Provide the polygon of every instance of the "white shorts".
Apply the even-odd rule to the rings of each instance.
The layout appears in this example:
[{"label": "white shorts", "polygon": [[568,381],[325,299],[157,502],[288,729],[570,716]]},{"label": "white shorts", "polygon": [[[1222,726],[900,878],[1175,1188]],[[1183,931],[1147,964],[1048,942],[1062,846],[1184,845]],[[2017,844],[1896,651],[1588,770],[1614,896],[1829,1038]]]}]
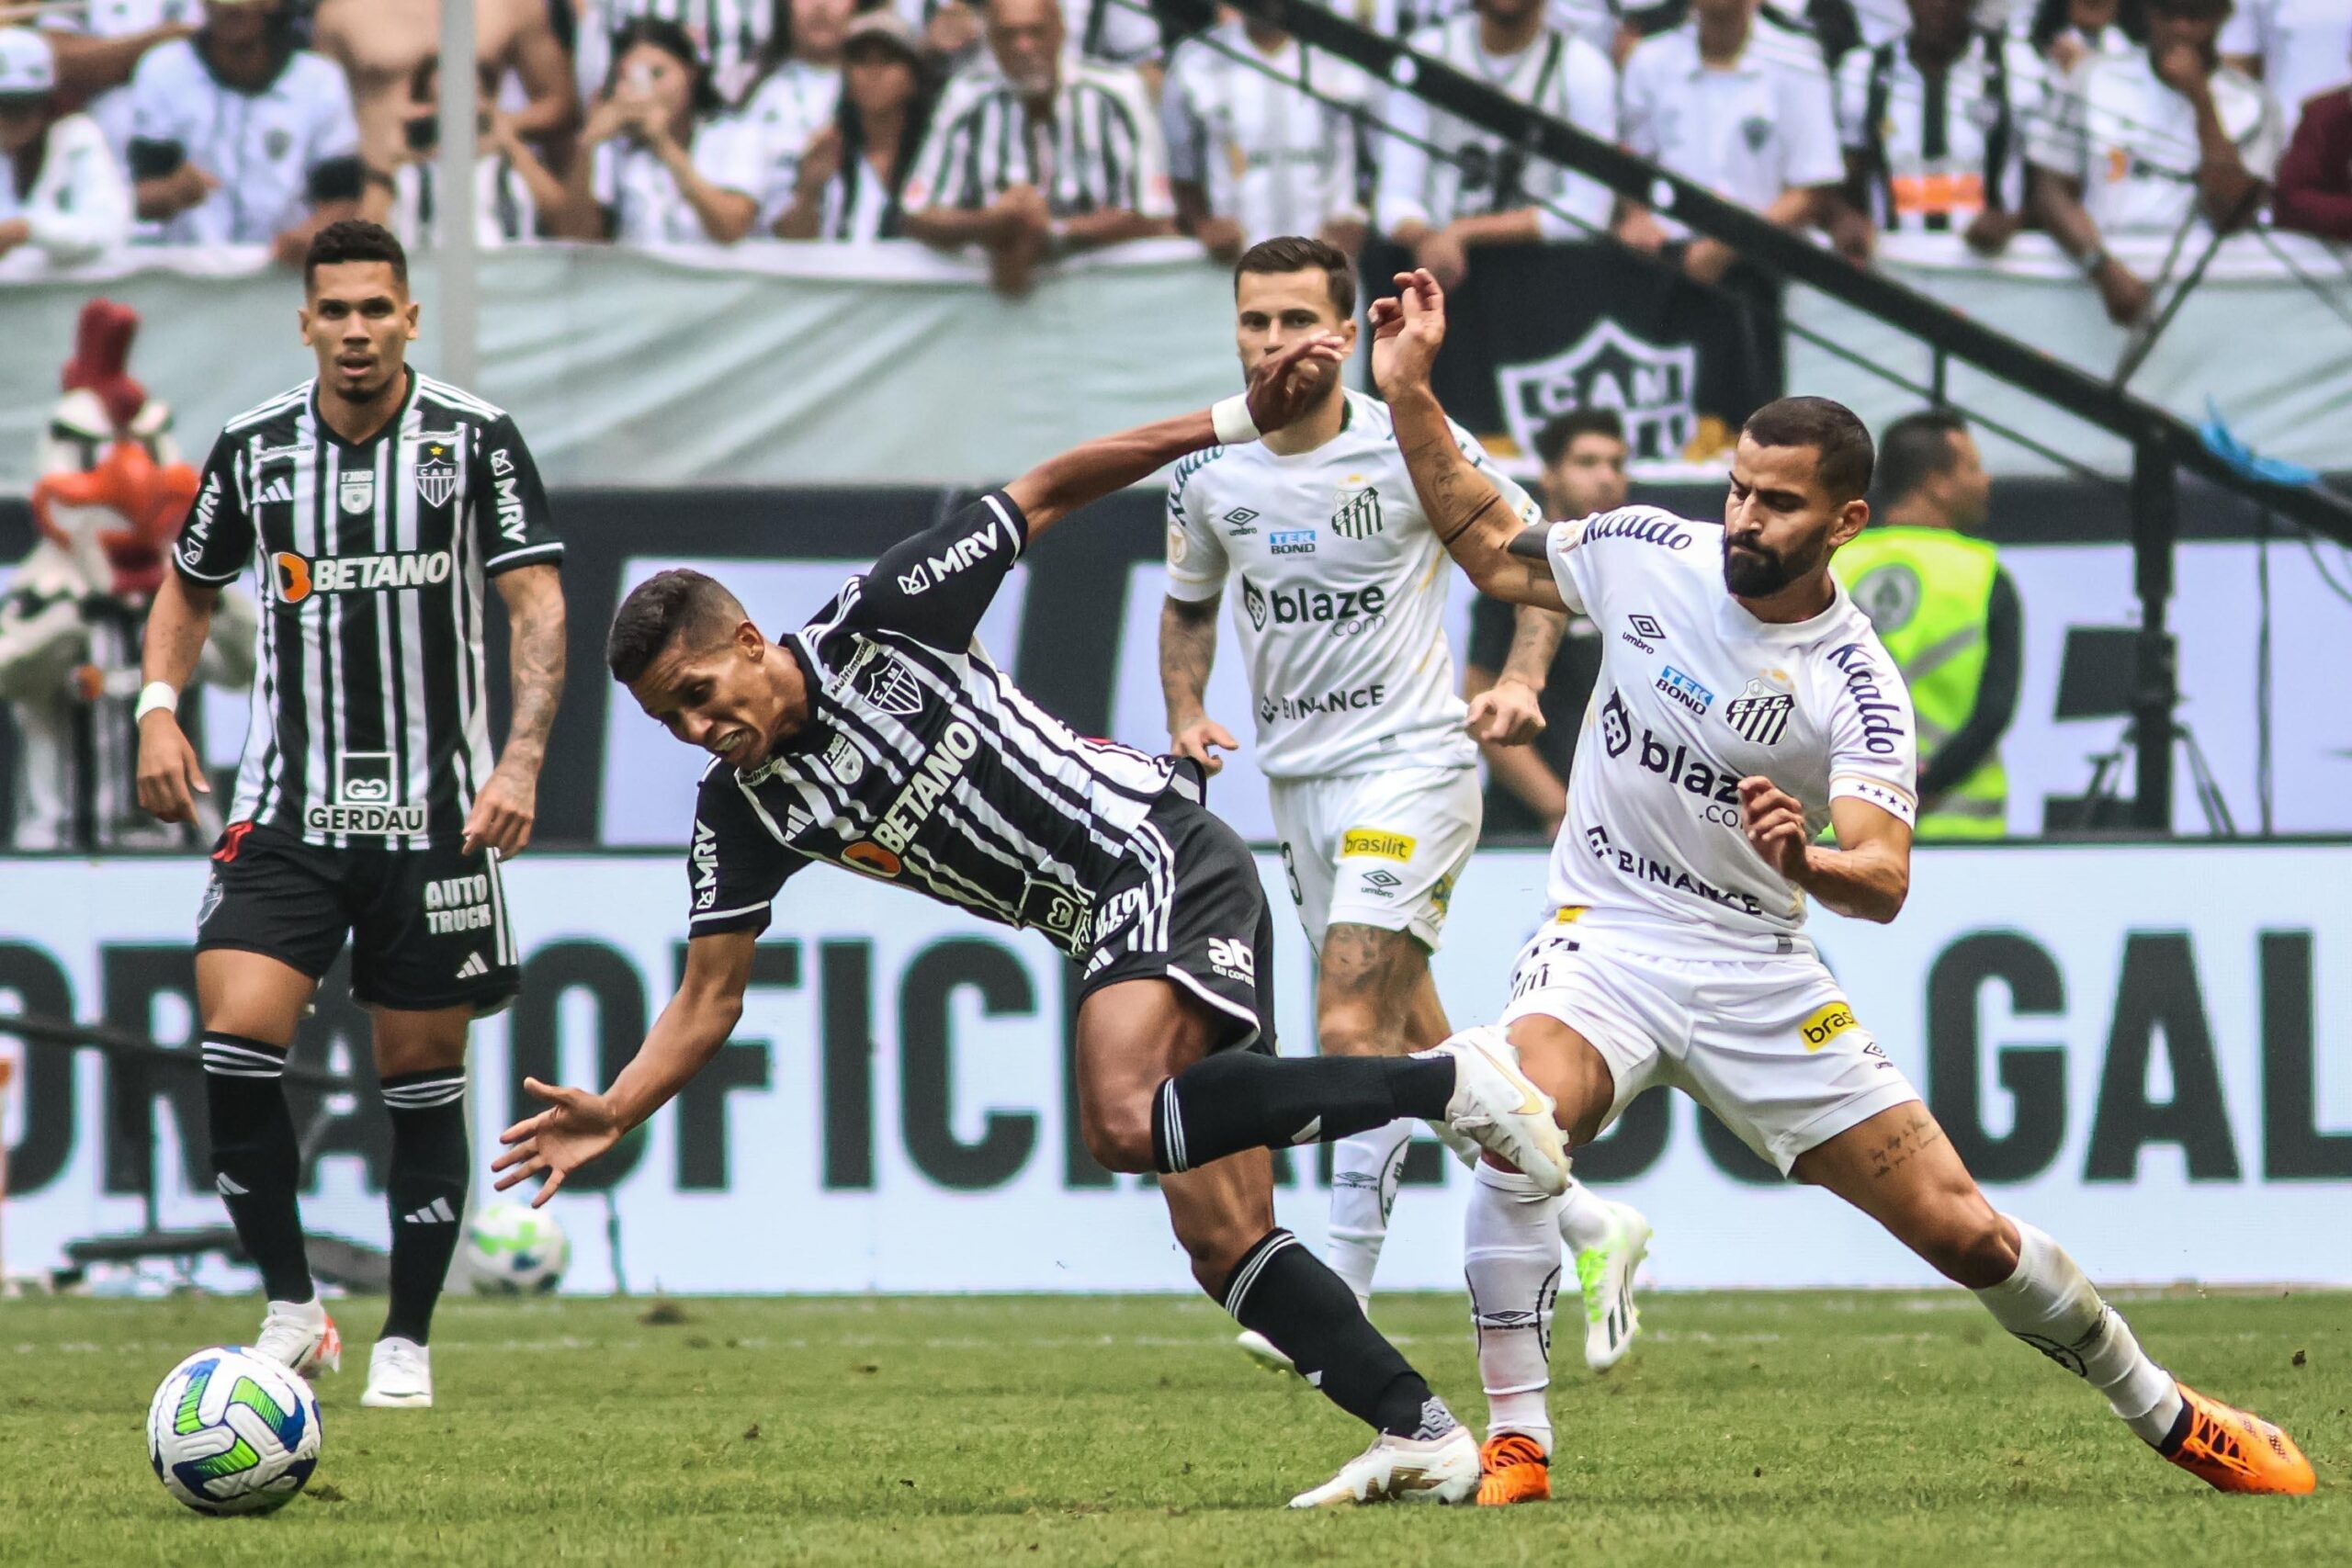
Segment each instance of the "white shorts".
[{"label": "white shorts", "polygon": [[1623,931],[1599,931],[1571,922],[1548,924],[1518,955],[1504,1025],[1529,1015],[1554,1018],[1579,1032],[1601,1053],[1615,1079],[1606,1126],[1645,1089],[1661,1084],[1678,1086],[1711,1111],[1751,1149],[1787,1174],[1799,1156],[1881,1111],[1921,1098],[1853,1013],[1838,983],[1809,945],[1778,955],[1748,954],[1706,959],[1664,956]]},{"label": "white shorts", "polygon": [[1483,803],[1476,771],[1469,767],[1406,767],[1339,778],[1270,781],[1272,808],[1291,894],[1310,942],[1319,953],[1327,927],[1335,921],[1409,932],[1434,953],[1453,886],[1476,847],[1482,823]]}]

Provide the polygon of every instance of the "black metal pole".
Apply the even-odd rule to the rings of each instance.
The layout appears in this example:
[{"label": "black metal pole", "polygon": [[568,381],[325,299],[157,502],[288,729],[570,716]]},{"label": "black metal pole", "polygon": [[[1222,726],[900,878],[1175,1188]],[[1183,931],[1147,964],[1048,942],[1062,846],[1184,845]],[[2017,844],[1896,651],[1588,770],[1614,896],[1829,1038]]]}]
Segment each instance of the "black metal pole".
[{"label": "black metal pole", "polygon": [[2162,431],[2150,431],[2135,445],[2132,488],[2135,590],[2141,601],[2142,621],[2135,669],[2133,729],[2136,744],[2136,788],[2132,812],[2132,826],[2145,833],[2169,834],[2173,818],[2174,715],[2177,701],[2176,647],[2167,628],[2166,610],[2173,585],[2174,553],[2178,535],[2177,479],[2173,452]]}]

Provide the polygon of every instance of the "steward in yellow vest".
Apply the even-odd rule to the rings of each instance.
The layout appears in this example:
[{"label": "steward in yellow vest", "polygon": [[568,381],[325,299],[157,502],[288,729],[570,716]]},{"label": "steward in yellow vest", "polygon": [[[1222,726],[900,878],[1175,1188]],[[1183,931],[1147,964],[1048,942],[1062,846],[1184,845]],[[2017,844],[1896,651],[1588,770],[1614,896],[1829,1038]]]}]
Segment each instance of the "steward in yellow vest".
[{"label": "steward in yellow vest", "polygon": [[2021,613],[2013,582],[1998,565],[1994,546],[1965,533],[1984,524],[1991,488],[1966,425],[1947,412],[1907,416],[1888,428],[1880,444],[1881,517],[1833,557],[1833,570],[1865,614],[1905,676],[1916,712],[1921,762],[1918,840],[1991,839],[2006,833],[2007,788],[1997,743],[2015,716],[2021,650]]}]

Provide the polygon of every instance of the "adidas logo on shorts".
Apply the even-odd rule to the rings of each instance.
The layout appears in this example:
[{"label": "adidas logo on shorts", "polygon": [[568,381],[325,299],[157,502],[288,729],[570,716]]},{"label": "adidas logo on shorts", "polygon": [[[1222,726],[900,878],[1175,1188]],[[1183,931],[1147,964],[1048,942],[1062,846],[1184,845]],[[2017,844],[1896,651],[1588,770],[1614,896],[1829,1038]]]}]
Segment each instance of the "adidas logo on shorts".
[{"label": "adidas logo on shorts", "polygon": [[480,977],[489,973],[489,966],[478,951],[469,953],[467,959],[458,971],[456,977],[461,981]]}]

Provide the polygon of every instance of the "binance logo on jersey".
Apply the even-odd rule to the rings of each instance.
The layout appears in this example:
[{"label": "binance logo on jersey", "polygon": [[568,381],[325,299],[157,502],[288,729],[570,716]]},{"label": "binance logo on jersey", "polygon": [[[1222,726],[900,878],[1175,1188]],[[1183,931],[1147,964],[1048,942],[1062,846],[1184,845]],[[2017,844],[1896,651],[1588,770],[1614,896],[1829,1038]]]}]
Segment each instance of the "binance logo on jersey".
[{"label": "binance logo on jersey", "polygon": [[447,550],[307,558],[284,551],[271,557],[277,597],[282,604],[298,604],[316,594],[394,591],[445,583],[452,574],[453,558]]},{"label": "binance logo on jersey", "polygon": [[1357,828],[1347,829],[1343,834],[1339,859],[1363,857],[1385,859],[1401,863],[1411,861],[1417,848],[1417,840],[1413,836],[1385,830]]},{"label": "binance logo on jersey", "polygon": [[1848,1002],[1841,998],[1824,1006],[1806,1017],[1800,1025],[1800,1035],[1808,1053],[1818,1052],[1838,1034],[1860,1027]]}]

